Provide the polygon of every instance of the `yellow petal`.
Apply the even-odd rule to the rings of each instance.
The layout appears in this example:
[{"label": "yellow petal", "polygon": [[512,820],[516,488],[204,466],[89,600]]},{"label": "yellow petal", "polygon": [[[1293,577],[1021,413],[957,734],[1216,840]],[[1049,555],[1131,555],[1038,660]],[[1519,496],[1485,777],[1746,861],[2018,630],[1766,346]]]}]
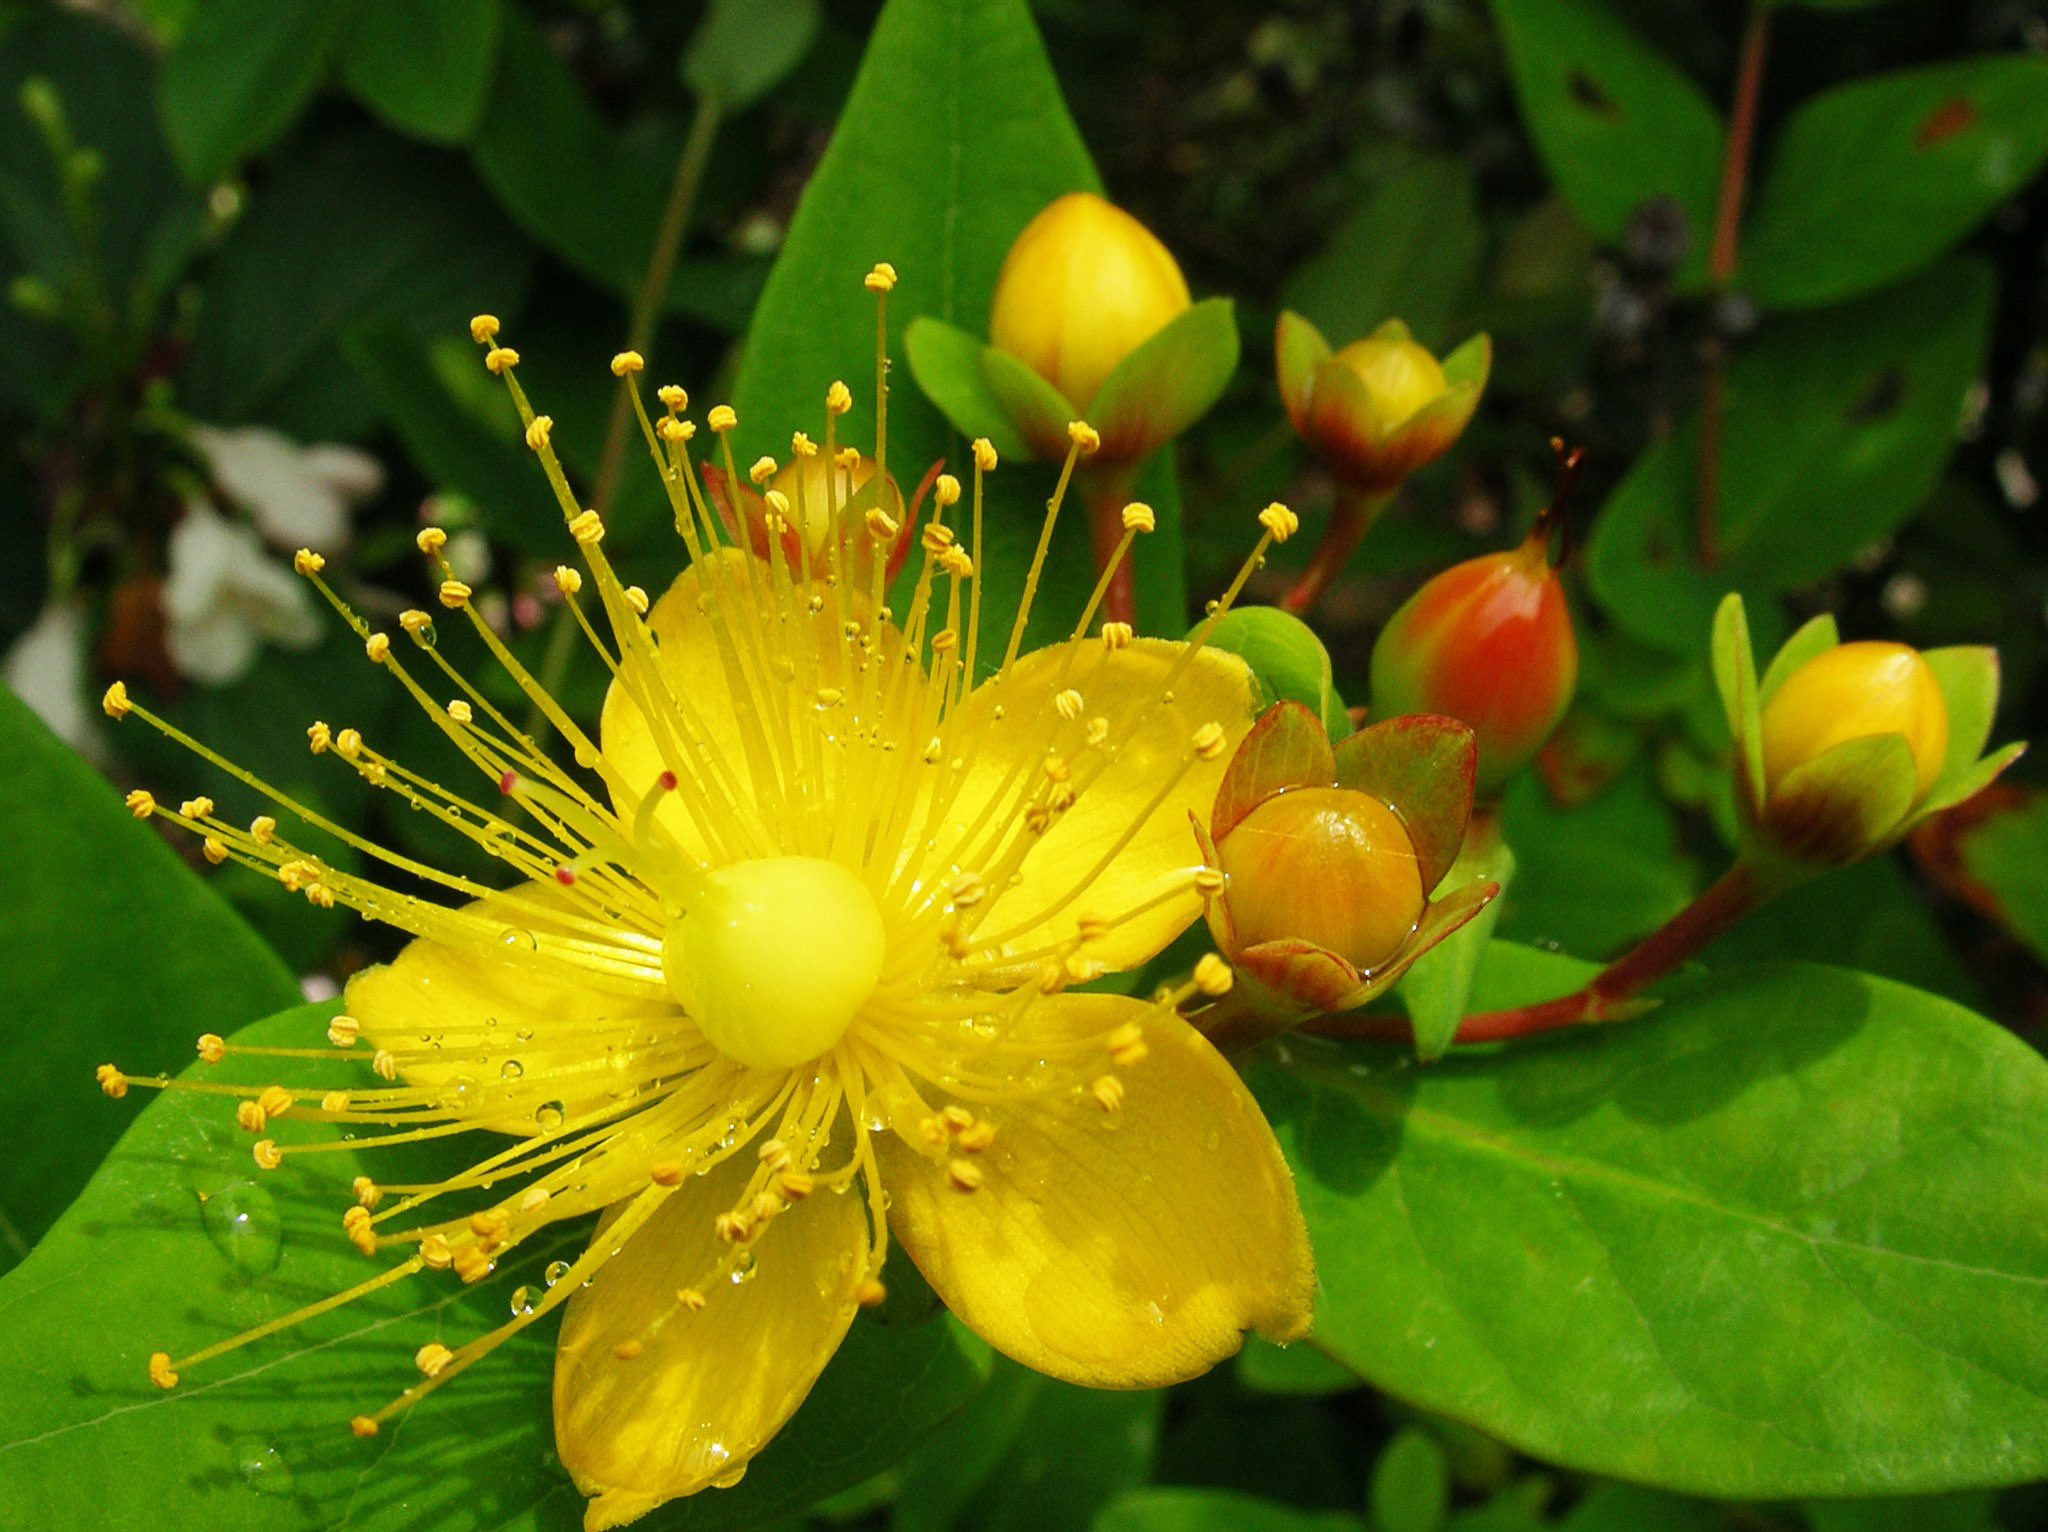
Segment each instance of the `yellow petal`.
[{"label": "yellow petal", "polygon": [[[746,1146],[708,1174],[690,1178],[567,1305],[553,1379],[556,1449],[581,1490],[594,1497],[586,1512],[586,1532],[623,1525],[666,1501],[738,1474],[797,1409],[842,1339],[857,1309],[853,1291],[865,1274],[869,1247],[864,1198],[821,1190],[774,1217],[750,1248],[757,1265],[744,1283],[711,1277],[731,1248],[714,1233],[714,1218],[738,1201],[758,1160]],[[707,1300],[699,1311],[678,1302],[682,1289],[693,1289]],[[621,1360],[616,1348],[638,1341],[639,1355]]]},{"label": "yellow petal", "polygon": [[[506,1078],[507,1063],[517,1063],[517,1079],[562,1078],[559,1072],[579,1063],[592,1082],[587,1095],[570,1090],[555,1103],[569,1116],[604,1107],[611,1081],[604,1057],[575,1035],[579,1029],[637,1019],[650,1033],[687,1024],[674,1003],[609,993],[592,982],[559,978],[559,970],[520,963],[512,946],[505,961],[421,937],[409,943],[392,963],[363,970],[349,980],[343,1004],[362,1026],[358,1052],[387,1048],[400,1053],[432,1050],[429,1040],[456,1033],[460,1044],[443,1051],[460,1055],[451,1062],[406,1062],[401,1073],[408,1084],[443,1086],[464,1075],[496,1090]],[[568,899],[534,885],[474,902],[464,911],[546,932],[550,905],[568,909]],[[506,1132],[534,1133],[537,1101],[489,1125]],[[489,1039],[479,1047],[470,1043],[477,1035]]]},{"label": "yellow petal", "polygon": [[[1061,731],[1079,797],[1023,860],[1016,883],[1003,888],[978,928],[982,936],[1033,947],[1071,938],[1081,917],[1112,919],[1186,883],[1202,858],[1189,826],[1191,810],[1206,820],[1230,753],[1252,726],[1253,701],[1249,671],[1237,656],[1205,649],[1173,680],[1168,701],[1165,683],[1186,645],[1162,640],[1140,640],[1118,651],[1089,640],[1063,680],[1066,645],[1049,647],[1020,657],[1007,674],[974,690],[956,715],[954,738],[972,743],[976,754],[948,823],[958,838],[1013,777],[1032,782],[1059,692],[1071,689],[1082,697],[1077,717]],[[1200,913],[1201,900],[1190,890],[1088,942],[1084,954],[1116,969],[1131,968],[1156,953]],[[1212,759],[1198,760],[1161,796],[1200,727],[1213,721],[1222,730],[1222,745]],[[1083,743],[1088,719],[1108,718],[1115,761],[1091,784],[1087,780],[1102,757]]]},{"label": "yellow petal", "polygon": [[[866,596],[844,590],[810,619],[817,667],[813,673],[795,623],[785,626],[788,679],[761,658],[759,646],[772,623],[754,616],[755,601],[772,602],[770,566],[727,547],[681,574],[644,619],[658,642],[659,676],[630,652],[605,697],[600,736],[602,751],[634,799],[677,763],[661,747],[665,739],[678,751],[684,775],[704,779],[711,814],[753,829],[765,841],[759,855],[785,852],[788,815],[781,807],[781,782],[803,758],[791,742],[814,715],[821,689],[840,691],[836,708],[849,727],[861,693],[844,652],[840,620],[866,620]],[[691,855],[717,862],[679,793],[660,810],[663,824]],[[880,624],[883,674],[895,676],[902,635],[892,624]],[[688,731],[692,745],[676,746],[677,732]],[[649,706],[665,720],[658,730],[647,714]]]},{"label": "yellow petal", "polygon": [[993,1144],[974,1159],[983,1181],[972,1193],[954,1189],[945,1162],[929,1160],[898,1139],[879,1138],[893,1231],[949,1308],[989,1344],[1036,1370],[1089,1387],[1140,1388],[1185,1381],[1238,1350],[1245,1327],[1282,1342],[1307,1334],[1313,1301],[1313,1260],[1289,1169],[1254,1100],[1230,1066],[1191,1026],[1172,1014],[1123,997],[1076,994],[1042,1000],[1028,1015],[1024,1033],[1051,1039],[1098,1033],[1135,1019],[1144,1026],[1148,1056],[1118,1073],[1125,1096],[1113,1116],[1084,1091],[974,1107],[996,1127]]}]

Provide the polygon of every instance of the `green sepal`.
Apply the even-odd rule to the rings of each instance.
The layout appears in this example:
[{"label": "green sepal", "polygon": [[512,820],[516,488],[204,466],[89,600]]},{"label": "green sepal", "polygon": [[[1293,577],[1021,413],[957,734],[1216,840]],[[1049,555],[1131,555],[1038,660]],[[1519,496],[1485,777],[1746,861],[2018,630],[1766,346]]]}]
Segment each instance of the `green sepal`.
[{"label": "green sepal", "polygon": [[926,396],[956,430],[968,438],[986,437],[1002,457],[1022,459],[1031,456],[1031,449],[987,380],[982,361],[983,340],[958,327],[924,315],[909,323],[902,338],[912,374]]},{"label": "green sepal", "polygon": [[1285,408],[1298,429],[1305,418],[1312,380],[1317,368],[1332,355],[1331,347],[1319,328],[1299,314],[1287,309],[1280,315],[1275,332],[1275,355],[1278,386]]},{"label": "green sepal", "polygon": [[1822,614],[1811,619],[1785,641],[1766,669],[1759,687],[1759,705],[1767,704],[1792,673],[1822,653],[1840,644],[1838,627],[1832,615]]},{"label": "green sepal", "polygon": [[1922,656],[1933,673],[1946,707],[1948,726],[1947,750],[1929,796],[1938,795],[1954,780],[1971,771],[1988,741],[1996,712],[2000,685],[2000,663],[1997,651],[1991,647],[1959,646],[1924,651]]},{"label": "green sepal", "polygon": [[1406,714],[1372,724],[1344,740],[1335,750],[1338,785],[1369,794],[1389,804],[1401,817],[1414,845],[1424,891],[1436,889],[1457,861],[1471,814],[1476,772],[1476,741],[1472,730],[1460,721],[1434,714]]},{"label": "green sepal", "polygon": [[1336,774],[1332,749],[1313,712],[1297,702],[1283,701],[1266,710],[1239,745],[1218,785],[1208,833],[1219,842],[1261,801],[1290,788],[1333,785]]},{"label": "green sepal", "polygon": [[1738,800],[1749,819],[1761,818],[1764,790],[1759,692],[1744,603],[1737,592],[1725,595],[1714,616],[1711,651],[1713,674],[1735,749],[1738,774]]},{"label": "green sepal", "polygon": [[1492,345],[1489,333],[1481,332],[1470,337],[1443,358],[1440,364],[1446,380],[1453,390],[1466,387],[1482,391],[1490,376],[1492,353]]},{"label": "green sepal", "polygon": [[986,387],[1032,455],[1051,462],[1064,459],[1070,447],[1067,425],[1085,417],[1047,380],[1018,357],[991,345],[982,347],[979,364]]},{"label": "green sepal", "polygon": [[1186,430],[1215,404],[1237,368],[1240,346],[1232,301],[1215,297],[1193,305],[1123,358],[1104,380],[1089,405],[1087,418],[1101,436],[1103,458],[1138,461]]},{"label": "green sepal", "polygon": [[2028,748],[2027,742],[2012,742],[1933,789],[1905,829],[1932,815],[1969,799],[1985,788],[2023,755]]},{"label": "green sepal", "polygon": [[1804,864],[1832,866],[1858,860],[1890,844],[1901,832],[1914,805],[1917,784],[1914,759],[1905,737],[1897,732],[1851,738],[1784,772],[1774,785],[1765,808],[1770,844],[1779,855]]},{"label": "green sepal", "polygon": [[[1418,1058],[1426,1063],[1446,1053],[1470,1004],[1472,987],[1500,916],[1502,903],[1496,896],[1472,918],[1420,955],[1398,982],[1398,994],[1408,1013]],[[1490,882],[1504,892],[1513,880],[1515,855],[1500,832],[1498,818],[1488,814],[1473,822],[1465,845],[1447,880],[1467,885]]]},{"label": "green sepal", "polygon": [[1240,606],[1227,611],[1208,631],[1206,646],[1239,655],[1250,668],[1267,701],[1298,701],[1318,717],[1331,740],[1339,740],[1351,732],[1350,718],[1334,685],[1332,661],[1320,638],[1304,621],[1277,607]]}]

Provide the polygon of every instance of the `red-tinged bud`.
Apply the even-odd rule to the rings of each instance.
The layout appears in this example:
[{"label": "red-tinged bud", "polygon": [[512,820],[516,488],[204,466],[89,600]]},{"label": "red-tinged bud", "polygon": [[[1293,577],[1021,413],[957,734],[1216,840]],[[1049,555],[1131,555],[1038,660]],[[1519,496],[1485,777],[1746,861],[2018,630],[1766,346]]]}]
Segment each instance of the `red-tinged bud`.
[{"label": "red-tinged bud", "polygon": [[1054,386],[1075,409],[1086,413],[1101,385],[1118,363],[1191,306],[1190,291],[1174,257],[1143,224],[1112,204],[1089,193],[1071,193],[1056,200],[1035,216],[1013,243],[998,276],[990,317],[990,343],[1020,359]]},{"label": "red-tinged bud", "polygon": [[1220,865],[1228,880],[1224,897],[1236,942],[1245,947],[1291,938],[1310,942],[1344,959],[1362,974],[1374,972],[1402,949],[1416,929],[1426,901],[1415,846],[1401,820],[1385,803],[1365,793],[1338,787],[1300,787],[1273,795],[1250,810],[1217,843]]},{"label": "red-tinged bud", "polygon": [[1793,771],[1847,741],[1889,734],[1902,738],[1913,759],[1915,801],[1926,795],[1939,774],[1947,756],[1949,727],[1947,704],[1931,667],[1916,649],[1893,642],[1866,641],[1841,644],[1816,654],[1787,677],[1762,710],[1761,741],[1767,797]]},{"label": "red-tinged bud", "polygon": [[1478,742],[1477,782],[1482,793],[1492,793],[1541,748],[1565,713],[1575,691],[1579,653],[1567,603],[1549,555],[1553,516],[1548,512],[1520,549],[1470,559],[1433,578],[1402,606],[1378,636],[1370,663],[1374,715],[1441,714],[1460,719],[1473,729]]}]

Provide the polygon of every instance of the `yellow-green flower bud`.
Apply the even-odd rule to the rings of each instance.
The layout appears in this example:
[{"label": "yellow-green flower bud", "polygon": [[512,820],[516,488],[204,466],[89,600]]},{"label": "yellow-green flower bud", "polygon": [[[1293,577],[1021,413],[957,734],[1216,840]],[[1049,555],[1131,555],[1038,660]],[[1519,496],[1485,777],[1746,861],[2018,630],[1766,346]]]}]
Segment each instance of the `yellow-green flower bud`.
[{"label": "yellow-green flower bud", "polygon": [[1086,411],[1104,380],[1123,359],[1191,305],[1189,288],[1173,256],[1149,230],[1127,213],[1092,193],[1071,193],[1050,204],[1028,224],[1011,247],[998,276],[990,319],[992,345],[1017,357],[1054,385],[1075,409]]},{"label": "yellow-green flower bud", "polygon": [[1403,330],[1382,329],[1337,350],[1332,359],[1352,372],[1364,386],[1366,404],[1379,433],[1388,434],[1447,392],[1448,384],[1438,359]]},{"label": "yellow-green flower bud", "polygon": [[1850,740],[1895,733],[1904,739],[1914,762],[1916,799],[1926,794],[1942,768],[1948,748],[1949,720],[1943,693],[1930,666],[1916,649],[1893,642],[1863,641],[1842,644],[1822,651],[1788,676],[1763,709],[1761,739],[1767,796],[1791,770]]}]

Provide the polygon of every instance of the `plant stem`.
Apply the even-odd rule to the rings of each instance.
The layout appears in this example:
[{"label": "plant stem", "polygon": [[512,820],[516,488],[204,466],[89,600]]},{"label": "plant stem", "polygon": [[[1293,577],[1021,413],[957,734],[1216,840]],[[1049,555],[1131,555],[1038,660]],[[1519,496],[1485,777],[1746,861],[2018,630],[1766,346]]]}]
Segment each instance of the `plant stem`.
[{"label": "plant stem", "polygon": [[1365,533],[1393,498],[1393,492],[1375,495],[1340,486],[1320,542],[1310,562],[1279,604],[1297,617],[1314,606],[1331,580],[1340,574]]},{"label": "plant stem", "polygon": [[[1130,500],[1139,466],[1136,462],[1087,465],[1076,471],[1076,486],[1083,498],[1090,529],[1095,568],[1099,574],[1115,554],[1124,534],[1122,511]],[[1104,595],[1100,618],[1105,621],[1133,622],[1135,614],[1134,561],[1135,549],[1120,562]]]},{"label": "plant stem", "polygon": [[[1708,278],[1715,294],[1725,292],[1735,273],[1741,212],[1745,195],[1768,41],[1770,9],[1765,0],[1753,0],[1744,34],[1719,186],[1718,203],[1709,256]],[[1697,467],[1696,542],[1700,564],[1709,568],[1717,561],[1722,431],[1725,409],[1726,345],[1717,338],[1708,352],[1703,381]]]},{"label": "plant stem", "polygon": [[[1740,860],[1676,916],[1576,992],[1551,1001],[1466,1016],[1452,1041],[1465,1044],[1503,1041],[1576,1025],[1628,1019],[1642,1010],[1639,993],[1728,930],[1777,891]],[[1302,1029],[1317,1035],[1351,1038],[1407,1039],[1411,1031],[1405,1018],[1330,1015]]]}]

